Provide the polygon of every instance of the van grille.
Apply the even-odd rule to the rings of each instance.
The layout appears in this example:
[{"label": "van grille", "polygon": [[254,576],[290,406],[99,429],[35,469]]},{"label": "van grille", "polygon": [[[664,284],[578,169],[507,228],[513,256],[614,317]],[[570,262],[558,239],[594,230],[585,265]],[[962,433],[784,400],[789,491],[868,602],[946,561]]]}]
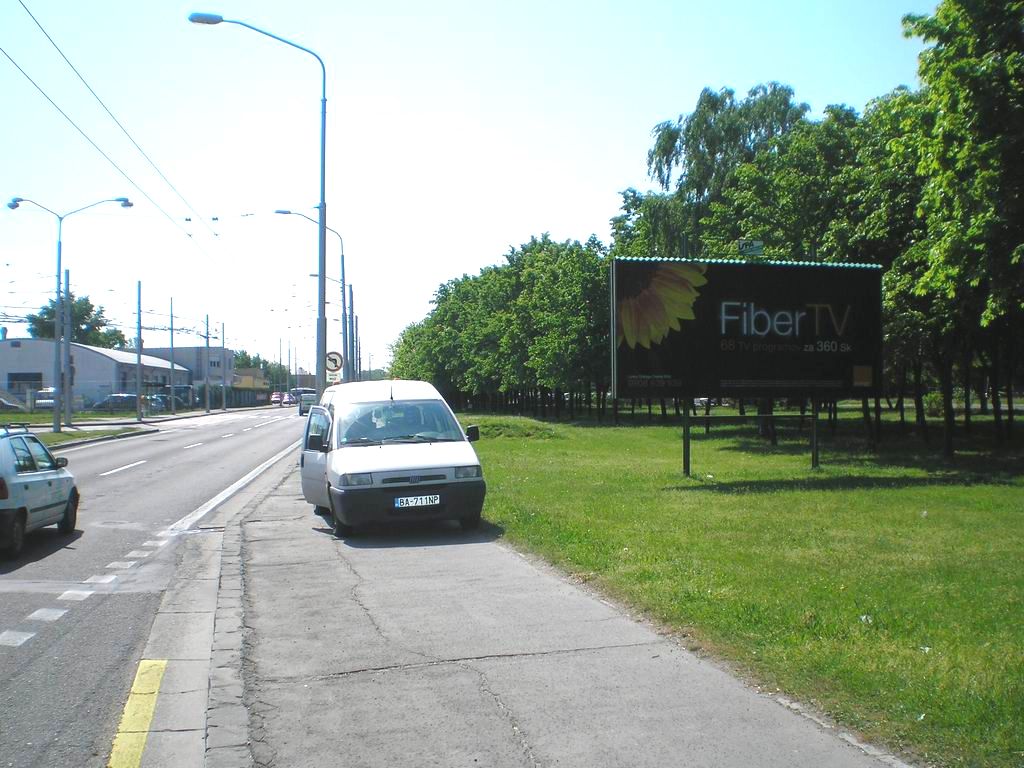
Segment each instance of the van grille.
[{"label": "van grille", "polygon": [[381,484],[412,484],[416,483],[443,480],[447,479],[445,474],[433,474],[429,475],[412,475],[408,476],[384,478]]}]

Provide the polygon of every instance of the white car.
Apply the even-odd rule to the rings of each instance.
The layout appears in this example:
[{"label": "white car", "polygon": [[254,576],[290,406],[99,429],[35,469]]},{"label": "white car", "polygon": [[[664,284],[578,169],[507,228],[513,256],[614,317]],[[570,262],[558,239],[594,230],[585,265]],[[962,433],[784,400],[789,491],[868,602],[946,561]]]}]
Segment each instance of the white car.
[{"label": "white car", "polygon": [[5,548],[10,556],[17,557],[23,549],[27,532],[56,523],[61,533],[68,534],[75,530],[79,497],[73,476],[66,468],[68,460],[64,457],[54,457],[44,445],[22,425],[0,425],[0,547]]},{"label": "white car", "polygon": [[352,536],[358,526],[370,523],[436,519],[457,519],[465,531],[479,527],[486,488],[478,456],[470,443],[479,438],[479,428],[470,425],[464,433],[450,408],[435,388],[427,382],[394,380],[350,383],[327,387],[318,406],[311,407],[300,452],[300,471],[303,496],[321,515],[333,517],[336,536]]}]

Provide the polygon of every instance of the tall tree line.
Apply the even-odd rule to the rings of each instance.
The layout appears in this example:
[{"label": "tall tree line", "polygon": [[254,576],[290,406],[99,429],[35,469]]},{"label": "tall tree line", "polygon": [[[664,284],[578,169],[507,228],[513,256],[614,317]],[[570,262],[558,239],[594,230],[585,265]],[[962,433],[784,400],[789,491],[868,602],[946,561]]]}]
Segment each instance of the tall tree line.
[{"label": "tall tree line", "polygon": [[533,398],[560,408],[566,392],[601,392],[608,384],[608,262],[614,256],[738,258],[737,239],[763,240],[764,259],[874,263],[884,267],[887,388],[902,412],[904,394],[915,399],[919,420],[924,415],[924,391],[934,385],[941,398],[945,452],[951,455],[954,420],[960,406],[968,429],[972,402],[993,414],[999,440],[1013,433],[1013,385],[1021,370],[1021,336],[1024,331],[1024,1],[942,0],[933,15],[904,17],[904,32],[927,44],[919,60],[920,89],[899,88],[870,102],[861,114],[844,105],[829,105],[820,119],[809,119],[807,105],[796,101],[791,87],[775,83],[757,86],[740,99],[732,89],[703,90],[692,112],[655,126],[646,164],[660,192],[624,191],[620,214],[612,220],[613,243],[607,249],[593,238],[585,244],[536,239],[507,255],[506,263],[440,286],[430,316],[405,330],[393,348],[393,374],[433,379],[452,393],[484,399]]}]

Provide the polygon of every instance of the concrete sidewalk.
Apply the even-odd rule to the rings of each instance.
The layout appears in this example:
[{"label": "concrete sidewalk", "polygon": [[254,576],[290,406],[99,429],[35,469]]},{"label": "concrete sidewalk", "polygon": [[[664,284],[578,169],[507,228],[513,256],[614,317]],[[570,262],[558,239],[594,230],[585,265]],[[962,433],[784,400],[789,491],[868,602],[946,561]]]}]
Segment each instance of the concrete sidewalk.
[{"label": "concrete sidewalk", "polygon": [[[499,530],[487,527],[470,536],[445,523],[371,532],[340,542],[302,499],[294,467],[240,509],[219,511],[224,527],[217,557],[201,556],[195,573],[207,579],[217,558],[221,564],[217,605],[204,598],[198,632],[213,646],[205,667],[210,683],[203,755],[207,766],[526,766],[786,766],[870,768],[905,764],[800,711],[798,706],[748,688],[720,667],[683,649],[677,642],[502,544]],[[150,743],[143,765],[185,765]],[[152,647],[154,652],[178,653],[186,663],[202,650]],[[198,743],[193,736],[187,757],[198,766]]]}]

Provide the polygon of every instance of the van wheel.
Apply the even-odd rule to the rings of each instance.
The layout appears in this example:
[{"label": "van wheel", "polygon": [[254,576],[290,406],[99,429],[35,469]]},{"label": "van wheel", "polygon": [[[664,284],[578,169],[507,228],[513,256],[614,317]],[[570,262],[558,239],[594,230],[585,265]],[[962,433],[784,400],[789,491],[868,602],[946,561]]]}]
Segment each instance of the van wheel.
[{"label": "van wheel", "polygon": [[17,558],[22,552],[24,548],[26,532],[26,517],[24,512],[18,512],[12,522],[9,531],[9,537],[6,554],[11,559]]},{"label": "van wheel", "polygon": [[476,514],[468,517],[459,518],[459,522],[463,531],[471,531],[479,529],[481,522],[481,517],[480,512]]},{"label": "van wheel", "polygon": [[76,490],[73,489],[65,508],[64,514],[58,525],[59,532],[66,535],[72,533],[75,529],[77,521],[77,511],[79,503],[79,496]]},{"label": "van wheel", "polygon": [[338,516],[334,516],[333,520],[334,524],[334,535],[338,538],[350,538],[354,536],[356,531],[354,526],[343,523]]}]

